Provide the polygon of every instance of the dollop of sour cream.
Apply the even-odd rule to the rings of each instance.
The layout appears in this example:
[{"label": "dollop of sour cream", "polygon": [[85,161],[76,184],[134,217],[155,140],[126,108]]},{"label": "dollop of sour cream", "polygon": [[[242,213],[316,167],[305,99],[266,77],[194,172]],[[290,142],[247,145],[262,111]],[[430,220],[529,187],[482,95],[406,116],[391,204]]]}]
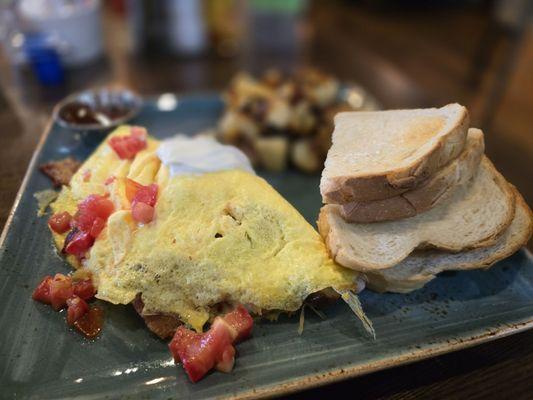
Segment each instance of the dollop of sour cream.
[{"label": "dollop of sour cream", "polygon": [[202,136],[190,137],[183,135],[178,135],[169,139],[163,140],[157,150],[157,154],[163,164],[168,167],[171,176],[186,175],[194,175],[225,170],[239,169],[254,174],[255,173],[249,160],[245,154],[234,146],[220,144],[215,140],[211,138]]}]

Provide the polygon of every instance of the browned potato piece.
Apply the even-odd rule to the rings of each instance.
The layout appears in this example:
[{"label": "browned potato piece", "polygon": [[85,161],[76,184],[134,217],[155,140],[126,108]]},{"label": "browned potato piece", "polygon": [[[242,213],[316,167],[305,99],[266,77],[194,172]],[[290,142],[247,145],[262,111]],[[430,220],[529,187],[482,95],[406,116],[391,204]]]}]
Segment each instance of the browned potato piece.
[{"label": "browned potato piece", "polygon": [[270,103],[266,116],[266,122],[268,126],[278,129],[286,129],[290,123],[291,117],[291,110],[287,103],[279,100],[275,100]]},{"label": "browned potato piece", "polygon": [[297,135],[305,136],[311,133],[317,121],[315,116],[312,111],[310,103],[301,101],[292,108],[291,118],[289,128]]},{"label": "browned potato piece", "polygon": [[227,111],[219,122],[218,130],[219,134],[219,139],[223,142],[230,143],[234,143],[241,137],[252,139],[259,136],[259,128],[255,122],[240,113],[233,111]]},{"label": "browned potato piece", "polygon": [[305,139],[301,139],[294,142],[291,148],[291,161],[300,169],[305,172],[311,173],[319,171],[323,166],[323,162],[321,157],[317,153],[316,149],[314,149],[310,140]]},{"label": "browned potato piece", "polygon": [[284,137],[279,136],[277,137],[264,137],[255,139],[254,144],[254,148],[260,163],[266,170],[278,172],[286,169],[288,149],[288,140]]}]

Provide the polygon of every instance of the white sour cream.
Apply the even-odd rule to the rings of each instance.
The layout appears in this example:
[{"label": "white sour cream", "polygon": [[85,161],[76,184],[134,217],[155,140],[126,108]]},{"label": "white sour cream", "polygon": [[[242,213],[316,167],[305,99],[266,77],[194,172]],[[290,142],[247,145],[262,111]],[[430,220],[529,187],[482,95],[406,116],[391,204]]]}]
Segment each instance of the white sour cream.
[{"label": "white sour cream", "polygon": [[225,170],[240,169],[255,174],[251,164],[246,155],[234,146],[220,144],[214,139],[207,137],[188,137],[184,135],[178,135],[170,139],[163,140],[157,150],[157,154],[163,164],[168,167],[171,176],[196,174],[200,174]]}]

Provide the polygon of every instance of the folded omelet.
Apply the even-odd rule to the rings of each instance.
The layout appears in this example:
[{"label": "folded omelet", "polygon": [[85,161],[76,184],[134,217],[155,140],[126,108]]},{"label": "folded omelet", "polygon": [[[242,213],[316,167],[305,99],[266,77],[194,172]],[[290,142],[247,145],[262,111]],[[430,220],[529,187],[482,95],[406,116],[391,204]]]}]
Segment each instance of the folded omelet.
[{"label": "folded omelet", "polygon": [[[280,311],[296,311],[309,295],[330,287],[340,291],[356,288],[357,273],[337,265],[330,257],[320,236],[290,204],[263,179],[247,171],[232,169],[199,174],[171,175],[168,167],[161,162],[156,151],[161,142],[148,137],[147,147],[130,160],[121,160],[108,144],[110,137],[127,135],[130,127],[120,127],[109,136],[85,162],[72,179],[69,187],[64,187],[52,207],[54,212],[67,211],[74,215],[78,203],[90,194],[108,195],[116,207],[82,264],[91,274],[98,291],[97,298],[116,304],[129,304],[140,294],[144,305],[143,314],[171,314],[198,331],[216,314],[218,305],[242,303],[257,314]],[[156,183],[159,188],[154,221],[139,225],[133,220],[125,191],[126,177],[144,185]],[[58,248],[63,246],[65,235],[53,234]],[[74,267],[81,267],[79,260],[68,257]]]}]

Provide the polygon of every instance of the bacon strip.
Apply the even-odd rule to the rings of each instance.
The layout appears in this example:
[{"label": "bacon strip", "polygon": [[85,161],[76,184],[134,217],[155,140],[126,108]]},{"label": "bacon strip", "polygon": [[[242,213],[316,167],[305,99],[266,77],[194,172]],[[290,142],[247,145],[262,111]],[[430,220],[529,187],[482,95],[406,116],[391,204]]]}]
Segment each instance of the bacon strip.
[{"label": "bacon strip", "polygon": [[143,319],[148,329],[162,339],[167,339],[172,337],[176,331],[177,328],[182,324],[180,320],[175,316],[162,314],[154,315],[143,315],[142,310],[143,312],[144,304],[139,293],[132,303],[135,310]]},{"label": "bacon strip", "polygon": [[69,157],[64,159],[50,162],[43,164],[39,166],[40,171],[49,177],[55,187],[60,187],[63,185],[68,185],[73,175],[74,175],[81,165],[81,162]]}]

